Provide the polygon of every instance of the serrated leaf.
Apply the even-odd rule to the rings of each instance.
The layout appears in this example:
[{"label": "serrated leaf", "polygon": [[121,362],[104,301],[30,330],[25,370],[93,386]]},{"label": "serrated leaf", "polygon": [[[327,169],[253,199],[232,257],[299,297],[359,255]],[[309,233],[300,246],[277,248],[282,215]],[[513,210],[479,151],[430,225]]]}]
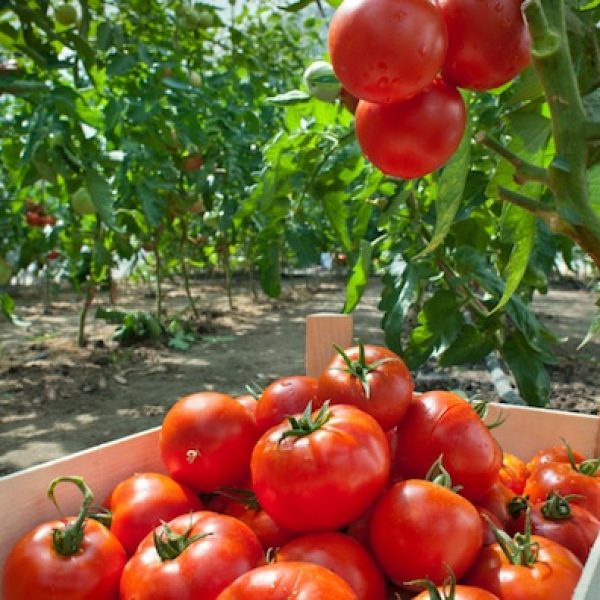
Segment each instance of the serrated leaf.
[{"label": "serrated leaf", "polygon": [[293,90],[288,92],[271,97],[267,98],[264,103],[271,104],[288,106],[292,105],[305,103],[311,100],[311,96],[307,93],[299,90]]},{"label": "serrated leaf", "polygon": [[452,225],[455,217],[460,207],[465,187],[466,179],[470,168],[471,148],[471,140],[470,127],[467,126],[464,136],[457,151],[443,170],[438,185],[438,194],[435,201],[436,213],[436,222],[432,238],[427,245],[415,258],[419,258],[430,253],[442,244]]},{"label": "serrated leaf", "polygon": [[347,196],[346,192],[337,191],[325,193],[322,198],[323,206],[325,213],[337,235],[342,246],[345,251],[350,251],[351,247],[351,239],[347,224],[348,214],[348,208],[346,204]]},{"label": "serrated leaf", "polygon": [[107,226],[113,230],[117,230],[113,208],[113,200],[111,187],[105,177],[96,171],[90,169],[86,174],[85,181],[85,185],[89,192],[92,200],[98,211],[98,215]]},{"label": "serrated leaf", "polygon": [[508,337],[501,350],[503,357],[507,362],[519,388],[520,395],[532,406],[543,406],[547,405],[550,389],[550,378],[539,353],[530,345],[524,335],[519,331],[515,331]]},{"label": "serrated leaf", "polygon": [[346,290],[346,297],[343,309],[343,313],[347,314],[353,311],[356,307],[360,300],[368,282],[372,251],[372,244],[366,240],[361,240],[359,254],[353,267],[351,275],[347,283]]},{"label": "serrated leaf", "polygon": [[149,225],[156,228],[160,223],[164,215],[165,201],[153,191],[153,189],[145,182],[141,182],[136,188],[138,197],[141,201],[143,210]]}]

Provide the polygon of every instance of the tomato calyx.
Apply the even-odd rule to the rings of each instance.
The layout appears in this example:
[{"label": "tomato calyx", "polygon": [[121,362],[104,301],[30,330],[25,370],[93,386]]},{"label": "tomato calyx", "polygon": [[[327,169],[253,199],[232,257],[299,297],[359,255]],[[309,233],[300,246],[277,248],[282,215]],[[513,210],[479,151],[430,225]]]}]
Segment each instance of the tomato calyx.
[{"label": "tomato calyx", "polygon": [[[489,413],[489,408],[490,400],[478,400],[470,403],[473,408],[482,421],[484,421]],[[506,421],[506,417],[501,411],[496,420],[489,424],[486,424],[487,429],[490,430],[494,429],[502,425]]]},{"label": "tomato calyx", "polygon": [[243,505],[247,509],[256,511],[263,510],[255,494],[252,490],[224,486],[217,490],[218,494]]},{"label": "tomato calyx", "polygon": [[578,464],[577,464],[575,456],[569,443],[563,438],[561,438],[567,450],[567,453],[571,467],[577,472],[590,477],[595,477],[600,467],[600,458],[589,459],[585,460]]},{"label": "tomato calyx", "polygon": [[312,400],[307,405],[301,417],[289,416],[287,417],[290,424],[291,428],[283,432],[278,442],[280,443],[285,439],[289,437],[304,437],[322,428],[328,422],[331,417],[331,413],[329,410],[329,401],[325,402],[314,417],[312,415]]},{"label": "tomato calyx", "polygon": [[464,487],[460,485],[452,486],[452,479],[450,474],[443,465],[443,455],[442,453],[429,469],[424,479],[434,484],[439,485],[457,493]]},{"label": "tomato calyx", "polygon": [[546,519],[553,520],[564,520],[570,518],[572,514],[570,500],[583,498],[583,496],[579,494],[570,494],[563,496],[558,491],[553,491],[548,494],[546,501],[541,508],[541,512]]},{"label": "tomato calyx", "polygon": [[517,519],[522,513],[526,511],[530,504],[529,500],[527,496],[521,496],[517,495],[508,502],[507,507],[508,511],[510,515],[513,519]]},{"label": "tomato calyx", "polygon": [[167,523],[163,522],[160,531],[157,527],[153,532],[153,540],[156,551],[162,562],[175,559],[186,549],[193,543],[212,534],[210,533],[202,533],[190,536],[193,527],[192,523],[187,530],[182,534],[178,534],[171,529]]},{"label": "tomato calyx", "polygon": [[404,586],[412,588],[415,587],[422,587],[426,589],[429,594],[430,600],[455,600],[456,592],[456,578],[450,567],[447,567],[449,572],[448,576],[441,586],[441,591],[430,579],[419,579],[408,581],[403,583]]},{"label": "tomato calyx", "polygon": [[524,566],[528,567],[537,562],[539,551],[539,543],[531,540],[531,506],[528,505],[525,512],[525,520],[524,533],[517,533],[511,538],[506,532],[499,529],[487,515],[482,514],[488,523],[500,547],[511,564],[519,566]]},{"label": "tomato calyx", "polygon": [[335,344],[333,345],[336,351],[347,365],[342,370],[359,380],[363,389],[366,399],[370,399],[370,386],[367,377],[369,374],[385,363],[400,360],[393,357],[386,357],[375,361],[371,363],[367,363],[365,354],[364,345],[360,340],[357,343],[359,351],[358,360],[352,360],[342,348]]},{"label": "tomato calyx", "polygon": [[47,495],[56,507],[58,511],[62,514],[55,497],[55,490],[58,484],[65,482],[69,482],[74,484],[79,488],[83,495],[83,501],[79,513],[74,521],[66,523],[64,528],[56,528],[52,530],[52,536],[53,546],[57,553],[63,556],[72,556],[80,550],[84,535],[84,528],[90,507],[94,499],[92,491],[81,477],[73,476],[64,476],[53,479],[50,483],[47,491]]}]

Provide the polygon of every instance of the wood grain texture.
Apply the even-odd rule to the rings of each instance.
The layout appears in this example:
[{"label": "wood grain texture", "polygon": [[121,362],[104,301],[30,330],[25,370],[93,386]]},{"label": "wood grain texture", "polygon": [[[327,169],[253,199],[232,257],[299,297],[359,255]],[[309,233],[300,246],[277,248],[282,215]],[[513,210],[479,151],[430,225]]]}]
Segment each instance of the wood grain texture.
[{"label": "wood grain texture", "polygon": [[334,343],[345,349],[353,344],[353,321],[350,315],[330,313],[317,313],[306,317],[305,369],[308,376],[317,378],[335,354]]}]

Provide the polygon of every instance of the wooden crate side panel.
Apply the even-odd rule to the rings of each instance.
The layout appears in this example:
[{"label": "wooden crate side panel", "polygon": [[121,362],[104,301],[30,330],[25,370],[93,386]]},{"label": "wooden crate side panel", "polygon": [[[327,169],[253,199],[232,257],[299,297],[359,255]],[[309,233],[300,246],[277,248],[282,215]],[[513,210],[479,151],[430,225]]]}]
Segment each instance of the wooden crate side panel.
[{"label": "wooden crate side panel", "polygon": [[[0,573],[6,556],[14,543],[25,533],[37,524],[60,517],[55,507],[45,494],[49,482],[57,476],[78,475],[83,477],[94,493],[96,503],[100,505],[117,483],[136,472],[166,472],[160,458],[158,444],[158,428],[150,430],[111,442],[4,477],[0,481],[0,512],[3,516],[2,539],[0,546]],[[82,495],[73,484],[65,483],[57,487],[56,496],[64,515],[76,514],[81,504]]]},{"label": "wooden crate side panel", "polygon": [[306,317],[305,370],[308,376],[317,378],[335,354],[334,343],[343,348],[351,346],[353,342],[353,320],[351,315],[327,313],[317,313]]},{"label": "wooden crate side panel", "polygon": [[573,600],[600,600],[600,537],[598,537],[585,564],[583,572],[573,596]]}]

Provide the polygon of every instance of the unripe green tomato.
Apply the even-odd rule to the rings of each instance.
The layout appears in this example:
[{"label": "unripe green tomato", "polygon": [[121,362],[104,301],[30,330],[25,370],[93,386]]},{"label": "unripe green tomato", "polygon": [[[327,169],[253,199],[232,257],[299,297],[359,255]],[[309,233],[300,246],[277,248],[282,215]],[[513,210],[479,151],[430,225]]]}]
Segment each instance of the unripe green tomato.
[{"label": "unripe green tomato", "polygon": [[193,30],[199,27],[200,15],[198,11],[190,6],[184,5],[179,7],[176,11],[179,23],[184,29],[189,30]]},{"label": "unripe green tomato", "polygon": [[197,26],[200,28],[208,28],[214,25],[215,21],[213,15],[210,11],[206,10],[197,11]]},{"label": "unripe green tomato", "polygon": [[5,285],[9,283],[12,276],[12,270],[9,264],[4,258],[0,257],[0,285]]},{"label": "unripe green tomato", "polygon": [[202,83],[202,76],[196,71],[191,71],[189,74],[189,84],[196,88],[201,87]]},{"label": "unripe green tomato", "polygon": [[75,213],[82,216],[97,213],[97,208],[93,201],[89,192],[84,186],[74,193],[71,199],[71,204]]},{"label": "unripe green tomato", "polygon": [[58,23],[67,26],[72,25],[76,23],[78,19],[78,14],[76,9],[73,5],[66,3],[56,6],[55,13],[55,17]]},{"label": "unripe green tomato", "polygon": [[312,63],[305,71],[303,77],[309,91],[310,95],[319,100],[326,102],[334,102],[337,98],[342,87],[335,74],[331,65],[324,61],[320,60]]}]

